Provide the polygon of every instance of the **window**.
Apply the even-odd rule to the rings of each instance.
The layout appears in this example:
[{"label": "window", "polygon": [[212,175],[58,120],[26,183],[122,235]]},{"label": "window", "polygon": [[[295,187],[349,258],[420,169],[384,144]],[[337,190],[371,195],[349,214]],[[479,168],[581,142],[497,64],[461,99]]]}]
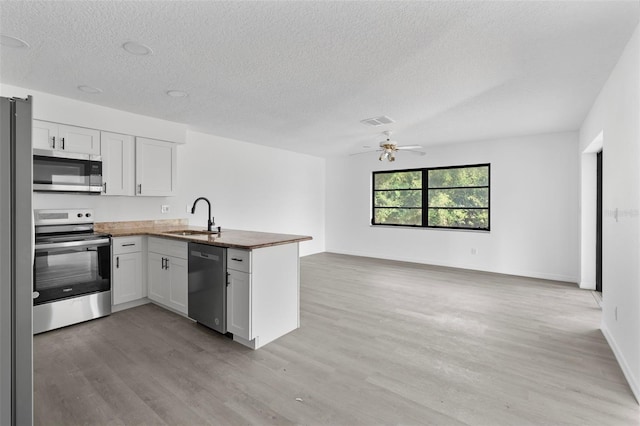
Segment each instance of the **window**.
[{"label": "window", "polygon": [[373,198],[374,212],[373,216],[374,220],[374,224],[384,224],[421,226],[423,221],[422,206],[423,197],[422,184],[423,171],[419,170],[413,171],[385,172],[374,172],[374,189]]},{"label": "window", "polygon": [[377,172],[373,172],[373,206],[372,225],[394,225],[439,228],[489,230],[490,218],[489,210],[490,190],[490,164]]}]

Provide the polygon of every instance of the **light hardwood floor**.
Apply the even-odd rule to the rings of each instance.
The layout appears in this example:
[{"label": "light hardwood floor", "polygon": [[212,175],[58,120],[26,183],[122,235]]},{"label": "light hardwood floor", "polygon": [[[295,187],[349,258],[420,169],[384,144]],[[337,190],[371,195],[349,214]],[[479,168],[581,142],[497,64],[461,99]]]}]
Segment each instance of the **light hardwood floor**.
[{"label": "light hardwood floor", "polygon": [[151,304],[120,312],[102,319],[34,336],[34,384],[35,424],[180,424],[191,425],[294,424],[371,425],[375,424],[456,425],[639,425],[640,410],[599,328],[600,313],[592,293],[564,283],[324,253],[301,258],[301,328],[255,352],[188,320]]}]

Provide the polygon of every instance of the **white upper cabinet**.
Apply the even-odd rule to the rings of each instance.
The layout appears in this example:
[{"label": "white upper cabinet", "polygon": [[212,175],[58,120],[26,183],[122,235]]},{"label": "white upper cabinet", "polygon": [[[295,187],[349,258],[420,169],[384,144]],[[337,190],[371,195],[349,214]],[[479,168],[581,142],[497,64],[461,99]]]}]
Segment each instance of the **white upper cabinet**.
[{"label": "white upper cabinet", "polygon": [[174,195],[177,187],[177,146],[175,143],[139,137],[136,137],[136,166],[135,170],[136,178],[135,194],[139,196],[170,196]]},{"label": "white upper cabinet", "polygon": [[33,147],[41,149],[52,149],[85,154],[100,155],[100,131],[97,130],[43,121],[37,120],[33,120]]},{"label": "white upper cabinet", "polygon": [[57,144],[59,144],[58,131],[59,124],[37,120],[32,120],[32,138],[33,148],[40,149],[55,149]]},{"label": "white upper cabinet", "polygon": [[100,155],[100,131],[91,129],[65,125],[59,125],[59,136],[62,143],[62,147],[65,151]]},{"label": "white upper cabinet", "polygon": [[134,184],[135,175],[134,171],[135,161],[135,152],[134,137],[130,135],[125,135],[107,132],[101,132],[101,154],[103,162],[103,191],[104,195],[108,195],[131,196],[135,195],[134,188]]}]

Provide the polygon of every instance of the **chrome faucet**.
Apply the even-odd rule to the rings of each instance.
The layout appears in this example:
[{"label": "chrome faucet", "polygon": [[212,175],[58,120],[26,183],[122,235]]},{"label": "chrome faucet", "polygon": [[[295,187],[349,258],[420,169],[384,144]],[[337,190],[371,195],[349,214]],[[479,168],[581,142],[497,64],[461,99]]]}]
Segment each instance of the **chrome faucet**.
[{"label": "chrome faucet", "polygon": [[209,200],[204,197],[200,197],[195,200],[191,210],[191,214],[195,214],[196,206],[196,204],[201,200],[205,200],[208,205],[208,225],[207,229],[208,231],[212,231],[212,227],[214,223],[213,218],[211,212],[211,204]]}]

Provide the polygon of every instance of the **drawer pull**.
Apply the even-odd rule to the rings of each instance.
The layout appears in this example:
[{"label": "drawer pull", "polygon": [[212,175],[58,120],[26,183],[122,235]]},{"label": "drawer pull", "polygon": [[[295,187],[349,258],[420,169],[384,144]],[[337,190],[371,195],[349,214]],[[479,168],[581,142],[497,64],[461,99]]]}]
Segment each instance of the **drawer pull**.
[{"label": "drawer pull", "polygon": [[240,258],[233,258],[230,260],[235,261],[241,262],[244,260]]},{"label": "drawer pull", "polygon": [[120,245],[123,247],[134,246],[137,244],[135,243],[128,243]]}]

